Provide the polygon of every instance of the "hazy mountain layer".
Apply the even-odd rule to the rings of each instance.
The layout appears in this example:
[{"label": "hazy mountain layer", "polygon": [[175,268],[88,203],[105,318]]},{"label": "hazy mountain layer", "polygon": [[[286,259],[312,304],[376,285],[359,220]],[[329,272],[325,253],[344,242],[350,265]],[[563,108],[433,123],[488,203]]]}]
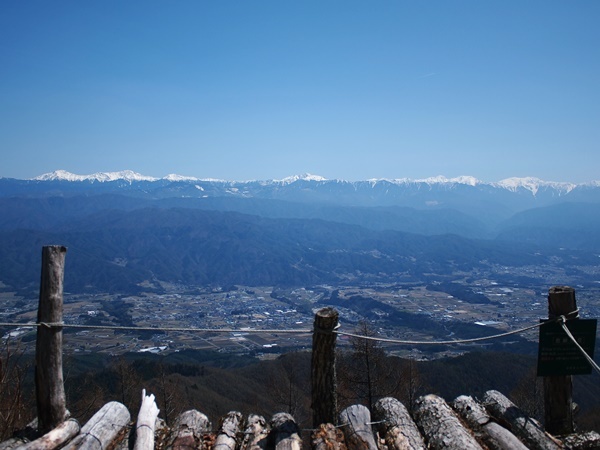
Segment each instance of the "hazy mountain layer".
[{"label": "hazy mountain layer", "polygon": [[[42,245],[57,243],[69,246],[67,285],[72,290],[133,290],[142,282],[168,281],[190,285],[300,285],[357,281],[419,280],[496,265],[518,266],[537,265],[578,257],[578,265],[595,264],[594,253],[600,251],[600,188],[593,184],[579,186],[518,180],[486,185],[473,179],[448,180],[344,182],[311,177],[265,182],[229,182],[191,179],[172,176],[161,180],[141,179],[128,172],[121,177],[110,174],[81,180],[52,177],[36,180],[0,179],[0,246],[0,281],[13,288],[37,287],[39,275],[39,253]],[[574,256],[560,248],[580,252]]]}]

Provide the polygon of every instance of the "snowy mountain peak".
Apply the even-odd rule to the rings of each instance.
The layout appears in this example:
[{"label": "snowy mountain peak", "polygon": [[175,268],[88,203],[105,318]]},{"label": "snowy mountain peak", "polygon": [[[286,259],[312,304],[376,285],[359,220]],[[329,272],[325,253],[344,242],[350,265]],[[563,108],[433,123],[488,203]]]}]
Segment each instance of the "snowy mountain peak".
[{"label": "snowy mountain peak", "polygon": [[319,182],[323,181],[327,181],[327,179],[321,176],[306,173],[304,174],[287,177],[283,179],[279,180],[273,180],[279,182],[283,184],[289,184],[300,180],[305,181],[315,181]]},{"label": "snowy mountain peak", "polygon": [[32,179],[38,181],[54,181],[58,180],[65,181],[81,181],[84,179],[81,175],[77,175],[64,170],[56,170],[56,171],[48,173],[43,174]]},{"label": "snowy mountain peak", "polygon": [[444,176],[437,176],[424,179],[420,179],[400,178],[391,180],[385,179],[372,179],[367,181],[373,185],[380,181],[384,181],[398,185],[402,185],[416,183],[422,183],[431,185],[436,184],[460,184],[474,186],[481,184],[485,184],[476,178],[471,176],[461,176],[453,178],[448,178]]},{"label": "snowy mountain peak", "polygon": [[450,179],[440,175],[441,176],[432,177],[424,179],[415,180],[415,182],[430,184],[462,184],[466,185],[475,186],[482,183],[474,177],[470,176],[461,176]]},{"label": "snowy mountain peak", "polygon": [[547,182],[534,177],[525,177],[521,178],[517,177],[512,177],[500,181],[493,185],[515,192],[520,188],[528,190],[535,196],[541,187],[549,187],[566,194],[578,186],[576,184],[564,182]]},{"label": "snowy mountain peak", "polygon": [[173,182],[188,181],[199,181],[199,179],[195,177],[185,176],[174,174],[169,174],[162,179],[164,180]]},{"label": "snowy mountain peak", "polygon": [[117,172],[100,172],[88,175],[79,175],[63,170],[57,170],[53,172],[44,174],[34,178],[32,180],[41,181],[90,181],[107,182],[119,180],[124,180],[129,182],[138,181],[156,181],[156,178],[145,176],[130,170],[126,170]]}]

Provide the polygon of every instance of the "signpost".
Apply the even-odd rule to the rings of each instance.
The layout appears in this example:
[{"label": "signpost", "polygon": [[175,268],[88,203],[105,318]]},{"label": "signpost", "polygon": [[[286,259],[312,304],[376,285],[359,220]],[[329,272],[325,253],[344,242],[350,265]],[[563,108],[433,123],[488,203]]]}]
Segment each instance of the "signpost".
[{"label": "signpost", "polygon": [[[567,335],[560,324],[555,322],[542,325],[539,330],[539,340],[537,374],[539,376],[578,375],[588,374],[592,373],[592,367],[581,352]],[[578,319],[566,322],[566,326],[584,351],[593,358],[596,338],[597,319]]]},{"label": "signpost", "polygon": [[[572,394],[572,374],[582,373],[589,373],[589,364],[558,322],[551,322],[540,327],[540,337],[538,367],[538,374],[544,376],[544,420],[546,431],[554,435],[574,433]],[[589,349],[593,350],[596,325],[595,321],[579,320],[575,297],[575,290],[567,286],[555,286],[549,289],[548,302],[548,316],[550,320],[557,319],[563,316],[570,319],[566,323],[570,332],[575,331],[575,339]]]}]

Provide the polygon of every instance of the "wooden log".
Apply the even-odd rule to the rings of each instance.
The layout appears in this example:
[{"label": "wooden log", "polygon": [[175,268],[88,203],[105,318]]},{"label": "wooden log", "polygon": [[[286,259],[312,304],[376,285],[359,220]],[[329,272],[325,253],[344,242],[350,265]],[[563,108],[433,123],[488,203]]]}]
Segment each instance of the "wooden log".
[{"label": "wooden log", "polygon": [[0,450],[13,450],[26,444],[27,443],[25,439],[17,437],[12,437],[0,443]]},{"label": "wooden log", "polygon": [[166,449],[180,450],[197,449],[202,447],[203,434],[210,431],[211,425],[207,417],[203,414],[195,410],[189,410],[179,415],[176,420],[171,433],[167,441]]},{"label": "wooden log", "polygon": [[311,446],[312,450],[347,450],[347,446],[346,446],[343,432],[332,424],[321,424],[311,435]]},{"label": "wooden log", "polygon": [[[561,376],[550,376],[544,377],[544,421],[546,430],[553,435],[569,434],[574,432],[572,391],[573,389],[572,380],[572,376],[567,375]],[[575,297],[575,290],[567,286],[555,286],[549,289],[548,302],[548,319],[554,319],[561,316],[565,316],[572,319],[577,317],[577,309]]]},{"label": "wooden log", "polygon": [[236,450],[236,448],[243,424],[243,417],[241,413],[233,411],[224,416],[221,420],[216,439],[212,447],[213,450]]},{"label": "wooden log", "polygon": [[64,449],[67,450],[75,450],[77,449],[90,450],[104,449],[115,440],[130,421],[130,413],[124,405],[118,402],[113,401],[106,404],[81,428],[80,434],[75,437]]},{"label": "wooden log", "polygon": [[146,390],[142,389],[142,401],[138,415],[136,425],[136,433],[134,450],[153,450],[154,448],[156,420],[159,413],[159,409],[156,404],[155,398],[154,394],[146,395]]},{"label": "wooden log", "polygon": [[40,437],[40,435],[38,432],[38,420],[36,416],[31,422],[27,424],[25,428],[14,433],[13,437],[10,438],[0,443],[0,450],[12,450],[18,447],[26,444]]},{"label": "wooden log", "polygon": [[336,335],[334,331],[338,325],[338,312],[332,308],[322,308],[315,314],[312,349],[311,368],[312,401],[311,406],[313,417],[313,425],[316,429],[320,424],[329,423],[335,424],[337,417],[337,408],[336,351]]},{"label": "wooden log", "polygon": [[458,417],[446,402],[441,398],[435,395],[428,395],[417,398],[416,404],[414,412],[415,420],[427,442],[428,448],[437,449],[476,450],[482,450],[482,448],[473,436],[463,425]]},{"label": "wooden log", "polygon": [[302,441],[300,435],[300,430],[293,417],[287,413],[277,413],[272,418],[270,422],[271,430],[269,440],[275,450],[300,450],[302,446]]},{"label": "wooden log", "polygon": [[349,450],[378,450],[371,426],[371,416],[368,408],[363,405],[352,405],[341,412],[339,418],[339,423],[344,434],[347,446]]},{"label": "wooden log", "polygon": [[536,450],[557,450],[563,448],[562,444],[546,433],[538,422],[530,417],[500,392],[494,390],[490,390],[485,393],[483,400],[486,409],[491,416],[507,424],[509,428],[528,448]]},{"label": "wooden log", "polygon": [[52,450],[57,449],[63,446],[72,439],[79,433],[81,428],[77,420],[73,419],[69,419],[39,438],[26,444],[17,447],[18,450]]},{"label": "wooden log", "polygon": [[425,450],[426,446],[417,426],[411,417],[407,409],[401,402],[394,398],[387,397],[379,400],[375,403],[373,413],[373,419],[380,436],[384,439],[385,443],[389,450]]},{"label": "wooden log", "polygon": [[246,427],[244,431],[244,437],[239,450],[265,450],[267,444],[270,428],[263,416],[252,414],[250,414],[246,421]]},{"label": "wooden log", "polygon": [[593,431],[588,431],[590,432],[579,433],[568,435],[563,437],[562,439],[567,448],[571,450],[596,450],[600,449],[600,433]]},{"label": "wooden log", "polygon": [[470,396],[458,396],[451,405],[459,415],[469,426],[474,433],[479,442],[484,444],[491,450],[527,450],[527,448],[515,435],[505,428],[500,425],[491,418],[483,406]]},{"label": "wooden log", "polygon": [[[65,421],[67,417],[66,402],[63,377],[62,356],[62,327],[51,327],[39,326],[37,330],[35,379],[38,420],[38,429],[41,434],[46,433]],[[63,323],[63,288],[65,257],[67,249],[62,246],[45,246],[42,250],[42,265],[37,323]]]}]

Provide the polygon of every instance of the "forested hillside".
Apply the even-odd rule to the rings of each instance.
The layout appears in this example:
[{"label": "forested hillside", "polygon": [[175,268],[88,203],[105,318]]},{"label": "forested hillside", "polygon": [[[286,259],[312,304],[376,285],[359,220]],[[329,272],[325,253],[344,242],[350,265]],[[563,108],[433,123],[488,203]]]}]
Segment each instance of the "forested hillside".
[{"label": "forested hillside", "polygon": [[[101,354],[71,356],[65,359],[65,383],[68,407],[74,416],[83,422],[109,400],[118,400],[135,412],[139,406],[141,389],[145,388],[156,395],[162,417],[168,421],[181,412],[191,408],[202,410],[214,422],[229,410],[236,410],[245,414],[252,412],[268,416],[278,411],[290,412],[306,428],[310,428],[310,352],[284,354],[273,360],[264,361],[212,352],[189,350],[164,356],[145,354],[128,354],[121,357],[111,357]],[[384,396],[395,396],[409,407],[418,396],[433,392],[449,400],[463,394],[479,397],[487,390],[495,389],[505,393],[534,417],[543,417],[543,398],[541,378],[535,377],[535,357],[497,352],[473,352],[462,356],[431,361],[415,361],[389,356],[375,344],[366,349],[358,346],[338,354],[339,407],[357,403],[369,405],[369,394],[375,400]],[[575,420],[581,430],[600,430],[600,387],[595,380],[596,375],[574,377],[574,400],[581,409]],[[30,371],[20,391],[21,410],[24,422],[34,414]],[[0,391],[1,405],[15,404],[15,397],[7,398],[7,389]],[[366,383],[365,350],[370,352],[370,383]],[[20,366],[32,368],[25,359],[21,359]]]}]

